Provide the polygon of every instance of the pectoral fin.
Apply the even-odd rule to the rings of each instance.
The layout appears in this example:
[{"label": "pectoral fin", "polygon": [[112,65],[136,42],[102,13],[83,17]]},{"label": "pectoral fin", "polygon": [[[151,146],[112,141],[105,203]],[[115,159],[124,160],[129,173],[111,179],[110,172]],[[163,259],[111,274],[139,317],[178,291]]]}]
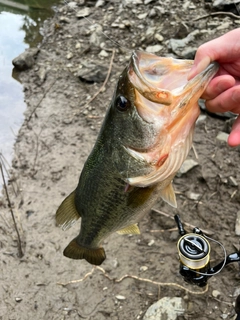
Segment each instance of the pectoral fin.
[{"label": "pectoral fin", "polygon": [[65,249],[63,253],[66,257],[73,259],[84,259],[90,263],[90,264],[97,265],[101,265],[103,261],[104,261],[106,257],[104,249],[102,247],[96,248],[87,248],[82,246],[78,244],[77,239],[78,238],[74,238]]},{"label": "pectoral fin", "polygon": [[75,191],[73,191],[70,195],[66,197],[59,207],[56,213],[56,221],[57,225],[61,226],[63,230],[66,230],[70,228],[80,217],[80,215],[76,209],[75,204]]},{"label": "pectoral fin", "polygon": [[140,234],[140,231],[137,225],[138,224],[134,224],[132,225],[131,225],[125,228],[118,230],[117,233],[122,235],[125,234]]},{"label": "pectoral fin", "polygon": [[168,203],[170,205],[176,208],[177,206],[177,204],[174,190],[171,182],[169,185],[160,191],[160,195],[162,199]]}]

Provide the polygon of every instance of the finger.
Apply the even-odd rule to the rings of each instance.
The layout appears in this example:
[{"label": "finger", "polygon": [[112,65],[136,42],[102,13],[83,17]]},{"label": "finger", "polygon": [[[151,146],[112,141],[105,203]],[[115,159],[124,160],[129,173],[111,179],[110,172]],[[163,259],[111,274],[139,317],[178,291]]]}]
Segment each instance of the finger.
[{"label": "finger", "polygon": [[207,100],[216,98],[219,95],[226,90],[234,86],[236,81],[235,81],[234,77],[233,77],[229,75],[221,75],[223,76],[218,76],[212,79],[205,90],[205,91],[202,96],[203,99],[207,99]]},{"label": "finger", "polygon": [[206,106],[209,111],[214,112],[222,112],[231,111],[235,113],[240,114],[240,85],[237,85],[223,92],[219,95],[213,99],[207,100],[206,101]]},{"label": "finger", "polygon": [[228,138],[228,144],[233,147],[240,145],[240,117],[239,115],[235,122],[232,128],[232,130]]}]

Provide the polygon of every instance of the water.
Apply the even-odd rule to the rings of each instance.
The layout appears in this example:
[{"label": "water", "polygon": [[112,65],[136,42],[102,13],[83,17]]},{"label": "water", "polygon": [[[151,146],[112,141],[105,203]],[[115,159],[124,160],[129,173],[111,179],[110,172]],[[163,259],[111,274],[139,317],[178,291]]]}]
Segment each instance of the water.
[{"label": "water", "polygon": [[24,100],[24,96],[21,85],[16,78],[15,73],[13,74],[12,60],[27,48],[37,46],[40,42],[42,38],[40,31],[45,19],[53,15],[52,6],[60,2],[59,0],[0,0],[0,153],[4,155],[8,162],[11,162],[13,151],[13,145],[18,131],[23,121],[23,113],[26,107]]}]

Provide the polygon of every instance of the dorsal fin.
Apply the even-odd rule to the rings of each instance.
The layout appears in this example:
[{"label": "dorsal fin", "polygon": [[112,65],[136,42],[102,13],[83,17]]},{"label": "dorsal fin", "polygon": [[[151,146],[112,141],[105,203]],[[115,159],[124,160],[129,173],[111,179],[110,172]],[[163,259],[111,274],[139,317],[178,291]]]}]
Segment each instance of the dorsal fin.
[{"label": "dorsal fin", "polygon": [[69,194],[61,204],[58,209],[56,213],[56,221],[57,225],[61,226],[63,230],[66,230],[70,228],[80,217],[80,215],[77,210],[75,206],[75,191],[73,191],[70,195]]}]

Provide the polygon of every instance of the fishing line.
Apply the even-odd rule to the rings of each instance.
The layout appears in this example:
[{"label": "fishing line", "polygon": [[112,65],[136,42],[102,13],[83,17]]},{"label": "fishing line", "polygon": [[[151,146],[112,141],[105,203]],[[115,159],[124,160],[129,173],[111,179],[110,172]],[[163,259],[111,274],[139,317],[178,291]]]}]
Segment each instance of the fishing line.
[{"label": "fishing line", "polygon": [[209,275],[213,276],[216,275],[221,272],[225,265],[227,260],[227,255],[225,247],[224,248],[223,244],[216,240],[212,238],[207,236],[204,233],[204,237],[218,244],[222,249],[224,253],[224,258],[223,263],[221,267],[218,271],[215,272],[210,274],[208,273],[202,273],[198,271],[196,272],[199,274],[205,276],[209,276]]}]

